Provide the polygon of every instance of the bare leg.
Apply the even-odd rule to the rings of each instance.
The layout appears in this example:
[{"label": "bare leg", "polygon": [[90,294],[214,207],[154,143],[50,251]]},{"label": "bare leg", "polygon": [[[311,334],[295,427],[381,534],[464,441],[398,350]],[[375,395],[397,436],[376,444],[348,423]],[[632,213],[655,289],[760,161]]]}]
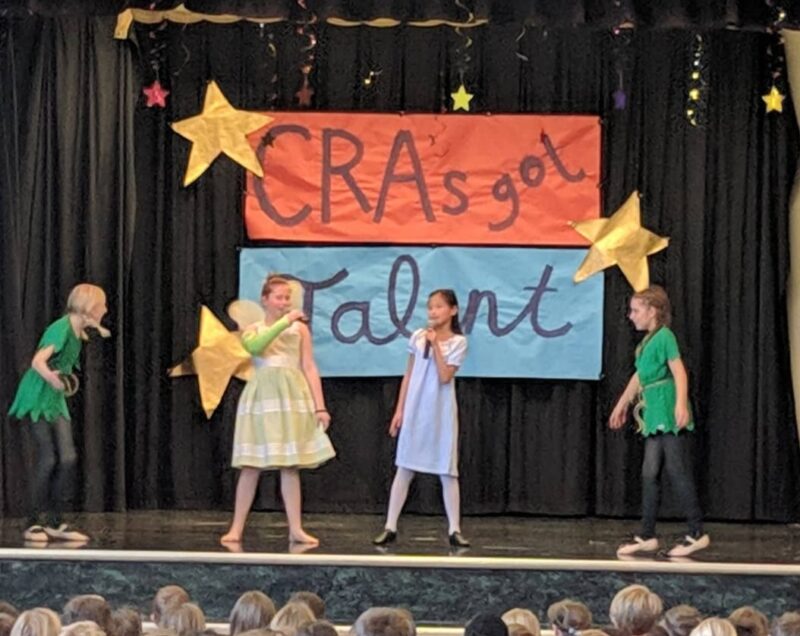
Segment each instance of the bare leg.
[{"label": "bare leg", "polygon": [[281,469],[281,491],[287,517],[289,529],[289,538],[291,542],[315,545],[319,545],[319,540],[311,535],[305,532],[302,527],[302,515],[301,511],[302,499],[299,470],[295,469]]},{"label": "bare leg", "polygon": [[229,531],[220,539],[221,543],[236,543],[241,542],[244,527],[253,502],[258,484],[261,471],[259,469],[250,467],[245,467],[241,469],[237,484],[236,493],[234,515]]}]

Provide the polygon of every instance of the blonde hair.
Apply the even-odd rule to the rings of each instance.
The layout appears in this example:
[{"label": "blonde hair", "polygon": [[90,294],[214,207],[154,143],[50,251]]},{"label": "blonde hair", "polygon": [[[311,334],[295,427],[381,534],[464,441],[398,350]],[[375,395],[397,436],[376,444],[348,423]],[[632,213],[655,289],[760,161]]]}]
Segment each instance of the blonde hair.
[{"label": "blonde hair", "polygon": [[778,617],[773,620],[770,629],[770,636],[796,636],[800,635],[800,613],[796,612],[787,612]]},{"label": "blonde hair", "polygon": [[231,636],[250,630],[269,627],[270,623],[275,616],[276,610],[274,603],[267,595],[260,591],[254,590],[243,593],[236,602],[230,614],[229,621],[229,632]]},{"label": "blonde hair", "polygon": [[310,608],[304,603],[290,601],[277,612],[270,623],[269,627],[274,630],[281,632],[286,636],[295,636],[295,633],[302,624],[313,622],[315,618]]},{"label": "blonde hair", "polygon": [[733,611],[728,618],[736,630],[739,636],[768,636],[769,632],[769,622],[766,616],[762,612],[751,606],[743,606]]},{"label": "blonde hair", "polygon": [[627,631],[634,636],[647,633],[656,623],[663,611],[663,603],[659,596],[649,590],[645,585],[630,585],[618,592],[612,600],[609,610],[609,616],[614,626]]},{"label": "blonde hair", "polygon": [[534,636],[539,636],[541,631],[539,621],[536,615],[528,609],[520,608],[512,608],[504,613],[501,618],[506,625],[510,627],[515,624],[524,627],[528,632]]},{"label": "blonde hair", "polygon": [[655,315],[656,321],[659,326],[670,326],[672,321],[672,312],[670,300],[664,288],[658,285],[651,285],[650,287],[634,294],[631,298],[639,300],[649,307],[655,308]]},{"label": "blonde hair", "polygon": [[162,626],[175,631],[178,636],[194,636],[195,632],[200,632],[206,629],[205,617],[200,607],[192,603],[185,603],[177,607],[171,607],[162,618]]},{"label": "blonde hair", "polygon": [[573,633],[577,631],[588,629],[591,626],[593,618],[591,612],[585,604],[569,599],[564,599],[548,606],[547,617],[556,633]]},{"label": "blonde hair", "polygon": [[60,636],[106,636],[106,632],[96,623],[93,621],[85,620],[69,624],[69,625],[63,628]]},{"label": "blonde hair", "polygon": [[703,617],[697,609],[686,604],[673,607],[665,612],[658,624],[671,636],[689,636],[690,632],[703,620]]},{"label": "blonde hair", "polygon": [[53,611],[47,608],[43,608],[39,607],[34,609],[22,612],[17,618],[11,631],[11,636],[58,636],[61,629],[61,623],[57,614]]},{"label": "blonde hair", "polygon": [[692,631],[690,636],[736,636],[736,630],[733,625],[729,620],[717,617],[712,617],[704,620],[696,627]]},{"label": "blonde hair", "polygon": [[[94,307],[100,304],[106,304],[106,295],[104,291],[101,287],[88,283],[82,283],[74,286],[68,297],[66,310],[68,314],[76,314],[87,317]],[[93,321],[89,324],[97,330],[103,337],[108,337],[111,333],[99,323],[95,324]],[[85,340],[89,338],[83,329],[81,333],[81,338]]]},{"label": "blonde hair", "polygon": [[155,595],[152,604],[152,619],[159,627],[163,626],[162,621],[163,616],[172,608],[177,607],[190,601],[190,596],[185,589],[177,585],[168,585],[160,588]]}]

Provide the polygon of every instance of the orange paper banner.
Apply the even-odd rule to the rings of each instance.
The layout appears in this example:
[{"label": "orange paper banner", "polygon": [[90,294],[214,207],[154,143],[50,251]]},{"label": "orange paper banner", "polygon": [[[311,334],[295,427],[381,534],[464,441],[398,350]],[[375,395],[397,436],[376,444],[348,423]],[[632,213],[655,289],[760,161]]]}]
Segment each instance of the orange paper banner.
[{"label": "orange paper banner", "polygon": [[409,115],[322,113],[270,113],[275,121],[251,137],[265,172],[263,179],[249,174],[244,208],[249,238],[311,242],[448,244],[585,245],[585,241],[573,231],[568,222],[600,216],[599,178],[601,129],[597,116],[519,115]]}]

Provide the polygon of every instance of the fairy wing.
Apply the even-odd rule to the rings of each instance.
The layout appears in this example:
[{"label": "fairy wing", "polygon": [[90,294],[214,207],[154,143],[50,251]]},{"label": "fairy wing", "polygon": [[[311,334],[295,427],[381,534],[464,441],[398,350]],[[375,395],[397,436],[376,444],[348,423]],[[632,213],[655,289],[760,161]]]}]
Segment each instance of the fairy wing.
[{"label": "fairy wing", "polygon": [[231,302],[227,308],[227,312],[230,317],[237,325],[239,330],[242,331],[249,326],[253,324],[264,320],[264,311],[261,305],[253,301],[247,300],[237,300]]}]

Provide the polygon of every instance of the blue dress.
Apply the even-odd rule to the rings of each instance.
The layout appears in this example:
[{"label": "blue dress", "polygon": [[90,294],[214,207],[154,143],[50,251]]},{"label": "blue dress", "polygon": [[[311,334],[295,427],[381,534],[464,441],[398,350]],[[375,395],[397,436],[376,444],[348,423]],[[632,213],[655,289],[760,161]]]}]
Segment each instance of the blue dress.
[{"label": "blue dress", "polygon": [[[409,380],[397,448],[396,465],[413,471],[442,475],[458,476],[458,417],[454,378],[444,385],[440,382],[433,353],[424,358],[425,341],[425,330],[414,331],[409,341],[408,352],[415,357]],[[461,367],[467,350],[467,339],[462,335],[454,335],[446,341],[438,343],[447,365]]]}]

